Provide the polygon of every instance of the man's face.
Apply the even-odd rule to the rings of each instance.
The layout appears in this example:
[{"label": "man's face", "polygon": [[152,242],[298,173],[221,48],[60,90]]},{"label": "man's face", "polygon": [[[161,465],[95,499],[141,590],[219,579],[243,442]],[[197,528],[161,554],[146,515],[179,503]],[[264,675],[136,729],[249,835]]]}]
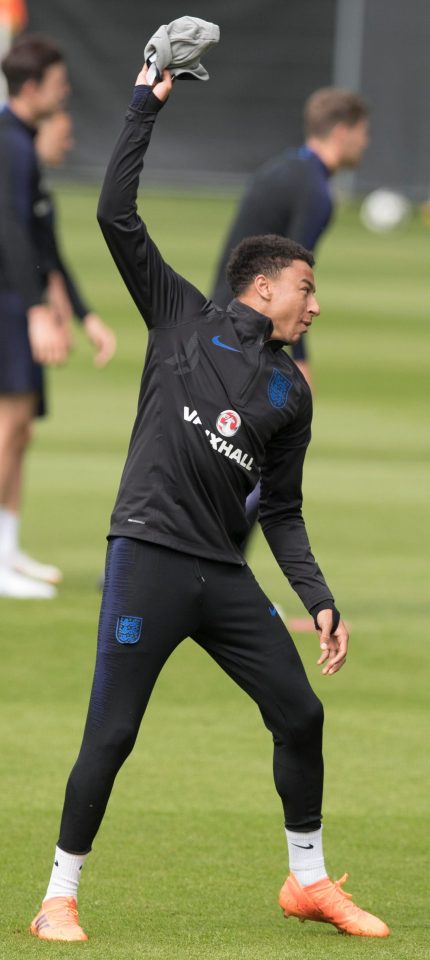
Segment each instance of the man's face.
[{"label": "man's face", "polygon": [[51,65],[46,69],[42,79],[39,83],[32,82],[31,99],[32,97],[32,109],[35,120],[40,120],[47,116],[51,115],[60,109],[70,92],[70,87],[65,64],[60,62]]},{"label": "man's face", "polygon": [[352,126],[348,126],[344,124],[339,124],[338,128],[340,152],[341,166],[353,168],[357,166],[361,161],[363,155],[369,143],[369,122],[365,117]]},{"label": "man's face", "polygon": [[287,267],[282,269],[278,276],[266,280],[270,294],[267,311],[273,325],[273,331],[271,339],[280,339],[290,343],[296,343],[302,334],[309,329],[315,316],[319,316],[320,308],[315,296],[315,286],[313,270],[305,261],[295,260]]}]

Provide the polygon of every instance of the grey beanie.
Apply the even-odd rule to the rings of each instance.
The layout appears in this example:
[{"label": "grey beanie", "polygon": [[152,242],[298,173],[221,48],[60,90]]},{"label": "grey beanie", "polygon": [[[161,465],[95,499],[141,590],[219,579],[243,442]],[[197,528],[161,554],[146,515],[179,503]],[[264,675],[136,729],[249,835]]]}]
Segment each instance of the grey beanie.
[{"label": "grey beanie", "polygon": [[220,37],[220,31],[217,25],[193,16],[184,16],[173,21],[169,24],[160,26],[146,45],[144,53],[145,62],[149,65],[148,83],[152,84],[155,79],[160,79],[164,69],[168,68],[173,77],[181,77],[185,79],[209,80],[209,75],[200,62],[200,58],[205,51],[218,42]]}]

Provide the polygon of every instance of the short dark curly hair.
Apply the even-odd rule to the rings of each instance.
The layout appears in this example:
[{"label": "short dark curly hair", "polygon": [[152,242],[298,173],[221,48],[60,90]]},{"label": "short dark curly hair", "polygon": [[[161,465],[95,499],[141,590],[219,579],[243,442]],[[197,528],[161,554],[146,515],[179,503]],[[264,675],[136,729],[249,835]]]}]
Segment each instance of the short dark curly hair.
[{"label": "short dark curly hair", "polygon": [[294,260],[303,260],[313,268],[315,260],[312,253],[300,244],[288,238],[270,234],[266,235],[248,237],[232,250],[226,269],[227,279],[235,298],[245,291],[257,275],[262,274],[271,277],[275,277]]}]

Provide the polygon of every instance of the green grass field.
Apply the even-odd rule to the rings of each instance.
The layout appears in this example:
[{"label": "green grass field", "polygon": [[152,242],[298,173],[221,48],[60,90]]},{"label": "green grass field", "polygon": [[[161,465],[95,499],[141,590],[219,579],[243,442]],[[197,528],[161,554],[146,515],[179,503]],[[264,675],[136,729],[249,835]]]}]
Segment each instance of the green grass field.
[{"label": "green grass field", "polygon": [[[152,699],[135,752],[121,772],[81,884],[80,913],[91,939],[89,945],[49,945],[33,940],[26,930],[44,892],[51,866],[66,778],[79,746],[92,673],[99,598],[95,585],[104,559],[104,537],[127,446],[145,348],[145,330],[111,262],[95,223],[95,190],[62,189],[60,206],[66,251],[96,309],[119,333],[118,357],[106,372],[96,371],[80,334],[70,365],[50,375],[51,417],[39,426],[29,463],[23,527],[25,546],[40,558],[63,566],[66,578],[57,600],[49,603],[0,601],[2,648],[1,695],[2,852],[0,957],[74,958],[80,951],[95,960],[285,960],[320,960],[324,958],[422,960],[430,955],[428,854],[428,700],[429,632],[427,551],[430,519],[428,421],[430,235],[417,219],[397,233],[379,239],[363,231],[353,208],[344,208],[319,253],[317,280],[322,313],[311,334],[316,392],[314,435],[305,474],[305,515],[313,547],[344,615],[352,626],[351,652],[347,667],[335,678],[322,678],[317,668],[318,644],[313,633],[296,636],[310,679],[326,707],[325,849],[328,868],[334,876],[350,871],[349,887],[358,902],[383,916],[392,928],[392,938],[382,942],[341,937],[326,925],[285,922],[275,900],[287,866],[280,804],[271,782],[271,741],[253,704],[188,640],[166,666]],[[146,217],[167,260],[206,290],[220,242],[234,202],[233,197],[150,193]],[[259,535],[252,547],[251,563],[266,591],[294,617],[304,613]]]}]

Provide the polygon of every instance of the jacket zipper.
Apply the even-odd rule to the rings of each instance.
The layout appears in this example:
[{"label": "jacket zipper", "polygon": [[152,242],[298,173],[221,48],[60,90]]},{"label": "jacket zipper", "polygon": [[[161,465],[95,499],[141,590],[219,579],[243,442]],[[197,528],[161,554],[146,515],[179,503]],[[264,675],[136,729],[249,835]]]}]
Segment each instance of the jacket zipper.
[{"label": "jacket zipper", "polygon": [[260,372],[262,357],[263,350],[265,345],[265,341],[261,339],[259,346],[258,358],[258,362],[248,379],[240,394],[240,400],[243,401],[246,399],[246,395],[249,391],[250,387],[257,377]]}]

